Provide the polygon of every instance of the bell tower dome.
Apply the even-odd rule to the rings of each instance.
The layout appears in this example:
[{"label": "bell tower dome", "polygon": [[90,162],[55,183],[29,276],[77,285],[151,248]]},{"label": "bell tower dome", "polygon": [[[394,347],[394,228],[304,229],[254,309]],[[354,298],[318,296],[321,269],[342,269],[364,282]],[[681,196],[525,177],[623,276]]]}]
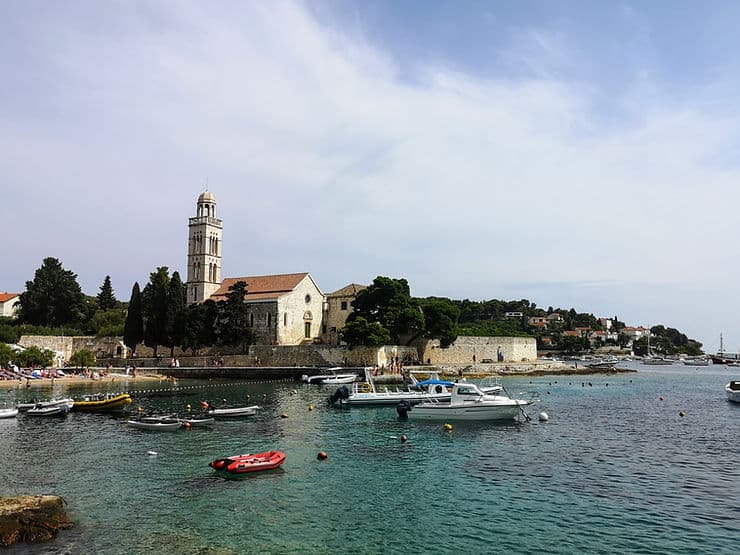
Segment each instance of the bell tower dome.
[{"label": "bell tower dome", "polygon": [[215,197],[210,191],[206,190],[197,198],[196,216],[189,218],[189,233],[187,271],[187,304],[199,303],[207,299],[219,288],[221,281],[221,261],[222,221],[216,218],[216,202]]}]

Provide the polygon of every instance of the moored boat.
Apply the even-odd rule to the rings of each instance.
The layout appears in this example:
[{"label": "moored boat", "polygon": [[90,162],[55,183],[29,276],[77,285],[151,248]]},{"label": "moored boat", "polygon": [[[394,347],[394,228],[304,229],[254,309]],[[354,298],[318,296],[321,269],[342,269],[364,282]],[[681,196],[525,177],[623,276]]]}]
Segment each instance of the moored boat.
[{"label": "moored boat", "polygon": [[74,406],[74,400],[70,398],[63,398],[61,399],[56,399],[45,401],[35,401],[27,403],[19,403],[16,408],[21,412],[27,412],[33,409],[39,409],[50,408],[60,406],[64,406],[68,409],[66,412]]},{"label": "moored boat", "polygon": [[208,408],[206,412],[207,415],[217,417],[243,417],[255,415],[257,411],[260,407],[257,404],[252,406],[240,407],[230,407]]},{"label": "moored boat", "polygon": [[16,417],[18,413],[18,409],[14,407],[10,408],[4,408],[0,409],[0,419],[10,418],[14,418]]},{"label": "moored boat", "polygon": [[725,352],[724,349],[723,335],[720,333],[720,344],[719,351],[715,354],[710,357],[714,364],[740,365],[740,353],[736,352]]},{"label": "moored boat", "polygon": [[44,406],[40,404],[38,406],[31,409],[27,410],[25,414],[31,416],[64,416],[69,413],[70,409],[68,405],[64,404],[60,404],[48,406]]},{"label": "moored boat", "polygon": [[212,425],[215,421],[215,418],[211,417],[187,417],[185,418],[180,418],[180,422],[184,425],[188,425],[196,427]]},{"label": "moored boat", "polygon": [[321,384],[325,385],[346,384],[351,383],[357,380],[358,375],[354,373],[339,373],[344,368],[340,367],[328,368],[329,374],[322,374],[310,376],[304,374],[301,379],[308,384]]},{"label": "moored boat", "polygon": [[728,400],[736,403],[740,403],[740,380],[734,380],[726,384],[725,388]]},{"label": "moored boat", "polygon": [[214,470],[226,472],[232,474],[242,474],[259,471],[272,470],[278,468],[284,463],[286,458],[285,453],[281,451],[274,450],[266,452],[254,454],[246,454],[238,455],[217,459],[208,464]]},{"label": "moored boat", "polygon": [[171,416],[142,416],[140,417],[132,417],[126,421],[127,425],[139,429],[161,431],[174,431],[180,428],[182,424],[179,419]]},{"label": "moored boat", "polygon": [[73,410],[78,411],[96,412],[111,411],[116,411],[121,410],[132,402],[131,396],[127,393],[118,394],[110,393],[96,393],[98,394],[85,395],[80,399],[74,401]]},{"label": "moored boat", "polygon": [[523,408],[534,403],[536,399],[533,393],[530,400],[514,399],[503,391],[490,395],[483,392],[475,383],[455,383],[452,389],[451,399],[447,401],[427,401],[414,406],[400,404],[396,407],[400,415],[419,420],[466,420],[485,421],[512,420],[521,415],[530,420]]}]

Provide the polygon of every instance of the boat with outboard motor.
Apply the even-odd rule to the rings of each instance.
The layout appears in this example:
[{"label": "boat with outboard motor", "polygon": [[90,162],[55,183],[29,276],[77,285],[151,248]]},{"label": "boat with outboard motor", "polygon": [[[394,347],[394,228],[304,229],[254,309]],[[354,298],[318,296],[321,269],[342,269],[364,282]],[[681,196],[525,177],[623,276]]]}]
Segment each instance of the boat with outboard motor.
[{"label": "boat with outboard motor", "polygon": [[132,399],[129,393],[97,393],[82,396],[82,398],[74,401],[72,409],[76,411],[97,412],[104,412],[117,411],[121,410],[128,405],[132,403]]},{"label": "boat with outboard motor", "polygon": [[285,462],[286,458],[285,452],[274,450],[266,452],[254,454],[246,454],[238,455],[217,459],[209,463],[210,467],[217,471],[222,471],[231,474],[242,474],[259,471],[272,470],[279,468]]},{"label": "boat with outboard motor", "polygon": [[726,384],[725,388],[727,396],[728,401],[740,403],[740,381],[734,380]]},{"label": "boat with outboard motor", "polygon": [[508,395],[503,388],[499,392],[492,394],[486,394],[474,383],[455,383],[452,388],[450,401],[429,400],[413,406],[405,402],[398,403],[397,408],[399,415],[419,420],[470,420],[481,421],[512,420],[521,415],[527,420],[531,419],[523,409],[537,401],[536,393],[531,393],[531,398],[527,400],[515,399]]}]

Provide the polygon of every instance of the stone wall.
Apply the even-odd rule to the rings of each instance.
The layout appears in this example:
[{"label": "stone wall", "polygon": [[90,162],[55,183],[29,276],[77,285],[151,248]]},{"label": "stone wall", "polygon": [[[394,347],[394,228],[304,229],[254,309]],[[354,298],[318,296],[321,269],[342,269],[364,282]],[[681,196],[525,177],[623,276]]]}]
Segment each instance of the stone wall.
[{"label": "stone wall", "polygon": [[497,362],[499,348],[502,352],[504,362],[536,361],[537,357],[536,342],[535,338],[521,337],[476,337],[460,336],[452,345],[446,348],[441,348],[438,340],[427,341],[422,347],[422,361],[435,365],[440,364],[455,364],[472,363],[475,355],[475,361],[479,363],[487,361]]}]

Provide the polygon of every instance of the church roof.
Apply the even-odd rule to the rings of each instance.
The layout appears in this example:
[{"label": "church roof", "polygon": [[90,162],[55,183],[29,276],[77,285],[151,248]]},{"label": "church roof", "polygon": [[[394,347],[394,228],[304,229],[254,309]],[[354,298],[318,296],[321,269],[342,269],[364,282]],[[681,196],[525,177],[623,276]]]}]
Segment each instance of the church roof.
[{"label": "church roof", "polygon": [[294,290],[303,279],[310,274],[305,272],[303,273],[257,276],[250,276],[229,278],[225,278],[218,289],[211,295],[211,299],[217,301],[225,299],[230,287],[241,280],[247,284],[247,294],[244,299],[247,301],[276,299]]},{"label": "church roof", "polygon": [[326,295],[329,297],[342,297],[355,296],[360,291],[366,288],[368,286],[357,284],[350,284],[334,292]]},{"label": "church roof", "polygon": [[19,293],[14,293],[0,292],[0,303],[3,303],[8,301],[14,298],[19,297]]}]

